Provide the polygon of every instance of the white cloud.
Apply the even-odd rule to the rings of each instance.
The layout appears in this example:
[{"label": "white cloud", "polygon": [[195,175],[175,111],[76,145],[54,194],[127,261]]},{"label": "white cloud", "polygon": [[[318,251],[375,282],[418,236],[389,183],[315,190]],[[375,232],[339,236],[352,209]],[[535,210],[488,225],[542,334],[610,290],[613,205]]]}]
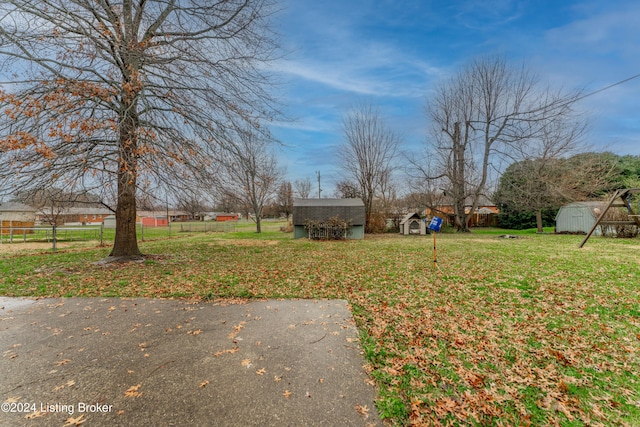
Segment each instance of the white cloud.
[{"label": "white cloud", "polygon": [[607,2],[607,6],[602,10],[590,10],[590,14],[563,26],[549,31],[547,35],[548,43],[555,46],[575,49],[575,53],[606,54],[614,52],[621,53],[626,56],[636,56],[640,51],[640,33],[638,29],[638,16],[640,16],[640,3],[634,2],[627,3]]}]

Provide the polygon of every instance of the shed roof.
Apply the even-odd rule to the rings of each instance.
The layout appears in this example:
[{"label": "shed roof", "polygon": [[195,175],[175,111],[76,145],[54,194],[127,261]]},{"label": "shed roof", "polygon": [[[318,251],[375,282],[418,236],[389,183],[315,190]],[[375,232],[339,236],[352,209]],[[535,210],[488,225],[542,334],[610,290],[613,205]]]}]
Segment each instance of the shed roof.
[{"label": "shed roof", "polygon": [[590,207],[592,208],[606,206],[607,202],[601,201],[577,201],[579,202],[574,202],[564,205],[563,207],[584,206]]},{"label": "shed roof", "polygon": [[312,199],[308,199],[294,198],[294,207],[299,206],[303,207],[312,206],[347,206],[351,207],[356,206],[360,206],[364,207],[363,201],[359,198],[346,198],[342,199],[328,198]]},{"label": "shed roof", "polygon": [[602,201],[581,201],[577,202],[573,202],[565,205],[560,208],[556,216],[556,222],[563,213],[577,209],[585,209],[589,211],[591,215],[593,215],[595,219],[602,211],[606,207],[607,203]]},{"label": "shed roof", "polygon": [[62,215],[109,215],[113,213],[113,211],[103,207],[87,206],[85,207],[53,207],[55,208],[47,207],[43,207],[37,211],[40,213],[47,214],[53,211],[57,214]]},{"label": "shed roof", "polygon": [[410,213],[404,216],[405,217],[401,220],[400,224],[404,224],[405,223],[409,220],[415,217],[415,218],[420,219],[420,215],[414,212],[415,213]]},{"label": "shed roof", "polygon": [[22,203],[16,202],[5,202],[0,204],[0,211],[9,212],[34,212],[37,210],[31,206]]},{"label": "shed roof", "polygon": [[325,221],[331,218],[336,217],[346,221],[351,221],[353,225],[365,225],[365,211],[364,204],[360,198],[353,198],[351,199],[294,199],[293,212],[293,225],[304,225],[306,220],[321,221]]}]

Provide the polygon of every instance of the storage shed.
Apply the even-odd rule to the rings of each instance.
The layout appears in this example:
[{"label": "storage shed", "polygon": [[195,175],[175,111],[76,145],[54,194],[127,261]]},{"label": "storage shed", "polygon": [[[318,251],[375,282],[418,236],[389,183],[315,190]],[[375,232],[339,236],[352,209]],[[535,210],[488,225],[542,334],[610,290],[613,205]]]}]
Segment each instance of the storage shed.
[{"label": "storage shed", "polygon": [[104,218],[103,225],[105,229],[115,229],[116,227],[116,217],[115,215],[111,215]]},{"label": "storage shed", "polygon": [[6,234],[13,233],[12,229],[21,228],[30,228],[34,227],[36,214],[36,209],[30,206],[16,202],[7,202],[3,203],[0,203],[0,229],[2,234]]},{"label": "storage shed", "polygon": [[409,213],[403,218],[400,223],[400,233],[406,235],[426,235],[426,224],[420,217],[417,213]]},{"label": "storage shed", "polygon": [[363,201],[359,198],[337,199],[303,199],[295,198],[293,205],[293,216],[294,238],[299,238],[308,237],[308,234],[304,227],[306,220],[317,221],[327,221],[334,217],[351,223],[350,231],[345,238],[354,239],[360,239],[364,238],[365,217],[365,209]]},{"label": "storage shed", "polygon": [[[561,207],[556,216],[556,225],[555,229],[556,233],[587,234],[591,229],[599,216],[606,206],[606,203],[598,201],[586,201],[584,202],[574,202]],[[602,230],[599,225],[594,231],[594,235],[603,235]]]}]

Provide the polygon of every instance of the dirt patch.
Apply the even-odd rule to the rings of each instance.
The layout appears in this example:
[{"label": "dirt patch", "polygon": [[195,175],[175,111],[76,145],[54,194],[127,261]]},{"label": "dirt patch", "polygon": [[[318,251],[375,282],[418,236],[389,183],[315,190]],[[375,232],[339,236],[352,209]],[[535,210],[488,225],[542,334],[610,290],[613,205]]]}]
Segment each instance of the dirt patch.
[{"label": "dirt patch", "polygon": [[93,265],[107,269],[116,269],[130,266],[136,264],[143,265],[149,262],[165,264],[168,257],[167,255],[147,254],[148,255],[132,256],[109,256],[92,263]]},{"label": "dirt patch", "polygon": [[239,240],[223,239],[219,239],[209,244],[212,246],[214,245],[235,246],[241,246],[245,247],[250,246],[256,246],[260,247],[277,245],[280,241],[276,240]]},{"label": "dirt patch", "polygon": [[[37,251],[52,250],[52,243],[37,243],[33,242],[21,243],[9,243],[3,242],[0,246],[0,254],[8,253],[25,252]],[[57,249],[63,249],[67,248],[71,246],[77,247],[77,243],[67,243],[57,242]]]}]

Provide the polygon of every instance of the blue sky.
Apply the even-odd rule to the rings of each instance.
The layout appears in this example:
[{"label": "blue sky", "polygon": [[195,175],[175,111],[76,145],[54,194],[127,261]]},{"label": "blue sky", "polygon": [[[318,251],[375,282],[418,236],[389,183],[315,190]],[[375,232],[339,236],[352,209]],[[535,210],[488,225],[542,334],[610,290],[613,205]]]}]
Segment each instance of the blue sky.
[{"label": "blue sky", "polygon": [[[526,1],[504,0],[283,0],[284,9],[275,18],[276,30],[281,34],[281,44],[288,55],[274,66],[282,85],[275,88],[286,114],[296,120],[273,125],[273,134],[283,142],[282,161],[290,180],[308,177],[315,183],[315,171],[321,171],[325,196],[330,196],[337,178],[334,151],[343,138],[341,130],[342,118],[351,106],[362,101],[379,105],[388,125],[402,136],[405,148],[417,149],[426,138],[428,123],[424,111],[430,92],[439,81],[454,74],[472,59],[487,55],[502,55],[517,64],[525,62],[542,80],[560,88],[594,91],[640,73],[640,3],[636,0],[598,0],[576,1],[558,0]],[[626,154],[640,155],[640,77],[582,100],[578,108],[589,114],[591,127],[586,141],[598,150]]]}]

